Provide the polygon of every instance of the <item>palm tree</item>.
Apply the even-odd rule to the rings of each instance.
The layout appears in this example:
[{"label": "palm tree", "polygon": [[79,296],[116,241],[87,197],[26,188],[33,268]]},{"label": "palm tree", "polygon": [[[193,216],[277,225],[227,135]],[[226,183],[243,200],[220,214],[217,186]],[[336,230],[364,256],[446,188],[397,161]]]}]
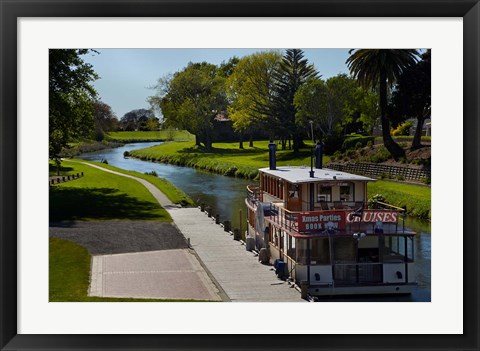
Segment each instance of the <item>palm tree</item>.
[{"label": "palm tree", "polygon": [[404,70],[417,62],[418,51],[414,49],[358,49],[349,51],[351,56],[347,59],[346,63],[350,70],[350,73],[357,79],[364,88],[379,89],[379,96],[383,143],[395,160],[405,156],[405,152],[402,147],[397,144],[390,135],[390,123],[386,116],[388,87],[390,89]]}]

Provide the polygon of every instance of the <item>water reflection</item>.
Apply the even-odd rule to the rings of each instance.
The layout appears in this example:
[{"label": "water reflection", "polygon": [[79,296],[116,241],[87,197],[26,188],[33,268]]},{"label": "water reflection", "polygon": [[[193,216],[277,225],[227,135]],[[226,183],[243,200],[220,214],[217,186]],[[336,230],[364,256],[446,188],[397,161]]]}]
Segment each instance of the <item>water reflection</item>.
[{"label": "water reflection", "polygon": [[[143,173],[154,171],[161,177],[166,179],[189,195],[197,204],[204,203],[212,208],[215,214],[219,214],[221,221],[230,220],[233,228],[240,228],[240,222],[245,230],[246,214],[246,208],[244,200],[246,195],[246,186],[253,181],[218,175],[190,168],[151,162],[130,158],[124,158],[124,152],[160,144],[157,142],[152,143],[131,143],[119,148],[103,150],[78,156],[78,158],[95,161],[107,160],[110,165],[128,170],[132,170]],[[341,301],[430,301],[431,297],[431,246],[430,223],[407,217],[404,226],[418,233],[415,237],[415,261],[416,278],[419,285],[411,295],[386,297],[337,297],[326,300]],[[240,209],[242,213],[242,222],[240,218]]]}]

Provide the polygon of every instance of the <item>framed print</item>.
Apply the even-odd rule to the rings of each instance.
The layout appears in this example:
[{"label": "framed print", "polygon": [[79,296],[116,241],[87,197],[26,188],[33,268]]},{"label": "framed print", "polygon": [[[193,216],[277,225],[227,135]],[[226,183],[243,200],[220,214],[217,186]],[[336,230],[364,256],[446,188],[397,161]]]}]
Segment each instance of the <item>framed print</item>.
[{"label": "framed print", "polygon": [[[333,349],[369,350],[374,349],[434,349],[475,350],[479,348],[478,297],[479,260],[478,227],[478,168],[479,24],[480,6],[477,0],[453,2],[432,0],[415,3],[404,1],[274,1],[130,1],[36,1],[18,2],[1,0],[1,42],[0,190],[1,198],[0,243],[1,253],[0,346],[2,350],[45,349],[159,349]],[[49,192],[44,179],[49,121],[47,117],[50,105],[46,85],[49,69],[49,50],[80,48],[107,52],[124,49],[141,50],[166,50],[273,49],[292,47],[318,50],[328,48],[423,48],[432,54],[432,111],[439,116],[435,121],[432,170],[436,174],[432,179],[432,242],[427,245],[431,254],[431,287],[427,298],[415,302],[310,300],[313,305],[286,302],[155,302],[84,300],[51,300],[48,289],[49,275],[47,229]],[[363,209],[363,188],[351,179],[340,181],[310,188],[311,215],[298,222],[306,236],[319,227],[355,225],[353,217],[380,216],[382,221],[369,219],[373,231],[382,234],[392,220],[383,218],[383,213]],[[383,244],[377,251],[365,246],[356,251],[362,260],[374,260],[386,249],[405,258],[393,274],[399,280],[408,274],[408,255],[415,255],[407,234],[396,243]],[[263,186],[276,198],[292,193],[291,203],[310,195],[301,185],[282,188],[284,183],[270,178],[272,171],[265,170],[260,177]],[[269,241],[279,247],[293,248],[287,238],[271,229]],[[305,247],[305,262],[317,264],[322,258],[311,253],[311,240]],[[361,275],[357,264],[350,277],[346,267],[332,274],[359,280]],[[105,64],[119,75],[129,73],[115,59]],[[314,220],[316,213],[324,210],[341,219]],[[331,242],[329,252],[354,260]],[[308,279],[323,279],[324,271],[314,274],[308,268]],[[315,240],[315,251],[325,251],[327,246]],[[365,235],[355,231],[355,249]],[[280,258],[274,267],[278,272],[285,271]],[[349,218],[341,218],[346,208],[353,210]],[[92,209],[99,198],[90,197]],[[200,279],[204,283],[212,278],[207,274]],[[229,293],[219,291],[217,301]],[[299,234],[296,255],[301,252]],[[315,146],[313,120],[311,137]],[[373,271],[367,280],[377,277]]]}]

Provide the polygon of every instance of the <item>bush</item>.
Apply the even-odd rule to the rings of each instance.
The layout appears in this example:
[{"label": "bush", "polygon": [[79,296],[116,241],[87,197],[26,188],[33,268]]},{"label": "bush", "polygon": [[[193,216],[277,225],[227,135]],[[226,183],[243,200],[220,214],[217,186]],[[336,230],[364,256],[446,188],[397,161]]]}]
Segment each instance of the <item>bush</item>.
[{"label": "bush", "polygon": [[392,130],[391,135],[394,136],[408,136],[410,133],[410,129],[413,125],[414,124],[410,121],[406,121],[398,126],[396,129]]},{"label": "bush", "polygon": [[156,171],[152,170],[153,171],[143,173],[146,175],[150,175],[153,176],[158,177],[158,175]]},{"label": "bush", "polygon": [[375,138],[372,136],[360,136],[354,135],[356,136],[347,136],[343,143],[342,148],[344,150],[352,149],[356,148],[357,149],[362,147],[367,146],[368,142],[372,142],[372,146]]},{"label": "bush", "polygon": [[102,158],[101,163],[106,164],[108,164],[108,161],[106,159],[103,159]]},{"label": "bush", "polygon": [[373,146],[373,142],[375,141],[369,140],[366,145],[367,147],[372,148]]},{"label": "bush", "polygon": [[130,155],[129,151],[124,151],[123,156],[126,157],[130,156]]},{"label": "bush", "polygon": [[381,145],[382,146],[378,147],[374,155],[370,157],[370,162],[375,163],[380,163],[386,161],[391,157],[390,153],[386,148],[385,146]]}]

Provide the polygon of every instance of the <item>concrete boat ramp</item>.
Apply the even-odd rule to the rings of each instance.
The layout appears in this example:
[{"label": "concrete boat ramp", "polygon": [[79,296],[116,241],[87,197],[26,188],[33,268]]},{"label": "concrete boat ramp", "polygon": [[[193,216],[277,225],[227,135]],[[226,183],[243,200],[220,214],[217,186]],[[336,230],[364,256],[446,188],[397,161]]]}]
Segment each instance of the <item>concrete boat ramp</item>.
[{"label": "concrete boat ramp", "polygon": [[142,179],[85,163],[90,166],[125,177],[132,178],[143,184],[169,213],[178,229],[190,243],[190,249],[141,252],[112,255],[98,255],[93,257],[90,294],[94,296],[192,299],[199,300],[246,302],[302,302],[299,291],[291,285],[277,278],[272,267],[259,263],[256,254],[248,251],[242,242],[233,240],[233,237],[198,208],[182,208],[175,205],[162,193],[150,183]]}]

